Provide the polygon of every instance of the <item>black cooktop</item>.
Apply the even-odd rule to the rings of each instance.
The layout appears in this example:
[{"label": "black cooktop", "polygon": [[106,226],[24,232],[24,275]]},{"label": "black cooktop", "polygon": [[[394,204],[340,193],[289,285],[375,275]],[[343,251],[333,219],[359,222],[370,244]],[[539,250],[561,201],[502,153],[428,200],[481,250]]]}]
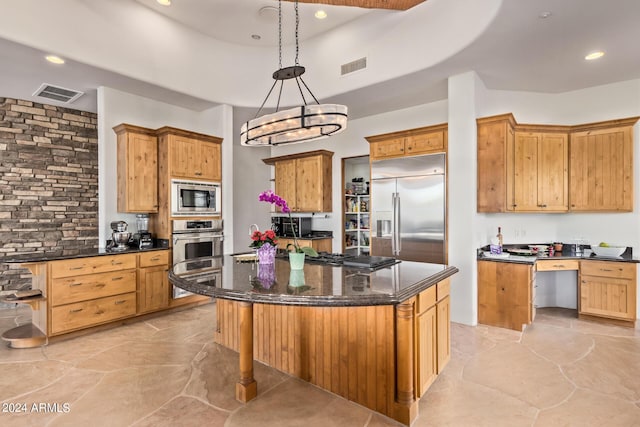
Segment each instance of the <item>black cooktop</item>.
[{"label": "black cooktop", "polygon": [[333,265],[337,266],[344,265],[345,267],[366,268],[372,269],[384,267],[400,262],[400,261],[394,258],[388,257],[361,255],[354,255],[323,252],[319,252],[318,257],[305,257],[306,262]]}]

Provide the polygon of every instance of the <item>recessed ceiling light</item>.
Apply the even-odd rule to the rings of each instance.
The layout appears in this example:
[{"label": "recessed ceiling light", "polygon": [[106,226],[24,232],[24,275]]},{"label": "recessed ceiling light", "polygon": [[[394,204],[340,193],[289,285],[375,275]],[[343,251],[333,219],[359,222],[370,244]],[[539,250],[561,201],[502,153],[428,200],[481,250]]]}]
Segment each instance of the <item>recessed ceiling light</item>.
[{"label": "recessed ceiling light", "polygon": [[64,59],[54,55],[48,55],[44,58],[48,61],[54,64],[59,64],[57,65],[63,64],[65,63]]},{"label": "recessed ceiling light", "polygon": [[548,11],[543,11],[545,12],[542,12],[537,16],[541,19],[545,19],[550,17],[551,15],[552,17],[552,12]]},{"label": "recessed ceiling light", "polygon": [[314,16],[318,19],[324,19],[327,17],[327,13],[323,10],[319,10],[315,12]]},{"label": "recessed ceiling light", "polygon": [[171,0],[155,0],[161,5],[166,6],[170,6],[171,4]]},{"label": "recessed ceiling light", "polygon": [[602,51],[595,51],[590,53],[585,56],[585,60],[594,60],[602,57],[603,55],[604,57],[604,52]]},{"label": "recessed ceiling light", "polygon": [[257,34],[253,34],[252,33],[251,38],[255,40],[260,40],[261,38],[261,36]]}]

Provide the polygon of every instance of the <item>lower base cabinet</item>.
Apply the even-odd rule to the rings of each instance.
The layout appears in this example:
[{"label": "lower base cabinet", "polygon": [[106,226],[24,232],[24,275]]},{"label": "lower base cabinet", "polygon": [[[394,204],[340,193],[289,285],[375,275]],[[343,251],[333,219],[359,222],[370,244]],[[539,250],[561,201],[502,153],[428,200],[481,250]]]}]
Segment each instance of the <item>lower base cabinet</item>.
[{"label": "lower base cabinet", "polygon": [[118,319],[135,315],[136,313],[136,292],[130,292],[130,293],[90,300],[51,308],[51,334],[55,335],[60,333],[72,331],[105,323]]},{"label": "lower base cabinet", "polygon": [[169,251],[160,251],[152,253],[139,254],[138,265],[139,265],[138,276],[138,290],[137,313],[144,313],[164,309],[169,306],[169,283],[168,279],[169,259]]},{"label": "lower base cabinet", "polygon": [[[318,252],[332,252],[332,240],[330,237],[325,239],[297,239],[300,247],[311,247]],[[278,238],[278,249],[287,249],[287,244],[294,244],[294,238]]]},{"label": "lower base cabinet", "polygon": [[617,320],[634,322],[636,315],[636,265],[618,262],[582,261],[580,269],[580,283],[579,314],[597,316]]}]

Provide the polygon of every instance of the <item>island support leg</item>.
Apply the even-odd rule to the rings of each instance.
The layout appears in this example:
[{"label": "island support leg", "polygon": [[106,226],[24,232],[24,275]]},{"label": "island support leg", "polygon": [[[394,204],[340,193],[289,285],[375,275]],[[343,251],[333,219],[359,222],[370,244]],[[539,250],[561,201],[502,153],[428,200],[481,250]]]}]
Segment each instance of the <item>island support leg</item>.
[{"label": "island support leg", "polygon": [[253,365],[253,307],[252,303],[244,302],[238,302],[240,338],[239,343],[239,357],[240,379],[236,386],[236,399],[241,402],[245,403],[251,400],[257,396],[257,384],[254,378]]},{"label": "island support leg", "polygon": [[414,347],[414,310],[415,298],[410,299],[410,300],[396,306],[396,356],[397,360],[396,371],[396,388],[395,419],[406,425],[410,425],[417,417],[418,413],[418,403],[415,398],[414,387],[414,374],[415,370]]}]

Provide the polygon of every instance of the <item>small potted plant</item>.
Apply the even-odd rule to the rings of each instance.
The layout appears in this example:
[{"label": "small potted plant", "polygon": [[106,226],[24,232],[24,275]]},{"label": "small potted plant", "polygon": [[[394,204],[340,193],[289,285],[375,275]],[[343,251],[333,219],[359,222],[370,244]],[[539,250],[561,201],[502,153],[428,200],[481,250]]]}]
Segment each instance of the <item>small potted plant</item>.
[{"label": "small potted plant", "polygon": [[263,233],[258,230],[254,231],[251,237],[252,241],[249,247],[256,249],[259,264],[273,264],[275,260],[275,256],[277,248],[277,238],[273,230],[269,229]]}]

